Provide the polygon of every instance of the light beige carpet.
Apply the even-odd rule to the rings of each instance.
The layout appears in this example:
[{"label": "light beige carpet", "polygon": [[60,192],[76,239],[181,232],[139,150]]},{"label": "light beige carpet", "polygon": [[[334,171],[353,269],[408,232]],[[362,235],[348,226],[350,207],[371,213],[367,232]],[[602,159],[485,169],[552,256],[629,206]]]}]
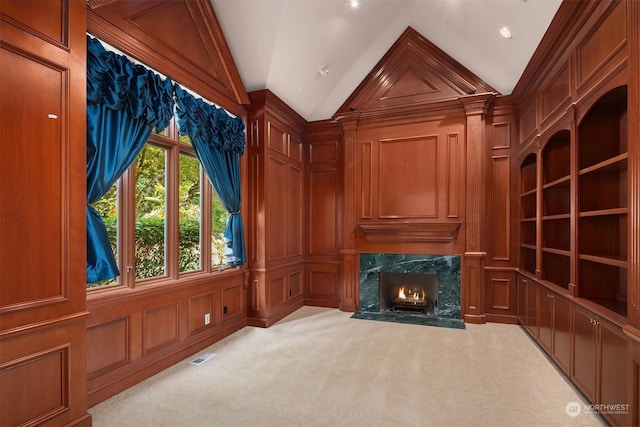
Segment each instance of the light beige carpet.
[{"label": "light beige carpet", "polygon": [[591,426],[606,425],[600,418],[583,410],[577,417],[568,416],[566,405],[574,401],[584,408],[584,401],[518,326],[497,324],[469,325],[463,330],[353,319],[346,313],[334,309],[304,307],[268,329],[247,327],[199,353],[213,352],[216,356],[198,367],[190,363],[196,355],[177,364],[149,379],[90,409],[95,426],[266,426],[530,426]]}]

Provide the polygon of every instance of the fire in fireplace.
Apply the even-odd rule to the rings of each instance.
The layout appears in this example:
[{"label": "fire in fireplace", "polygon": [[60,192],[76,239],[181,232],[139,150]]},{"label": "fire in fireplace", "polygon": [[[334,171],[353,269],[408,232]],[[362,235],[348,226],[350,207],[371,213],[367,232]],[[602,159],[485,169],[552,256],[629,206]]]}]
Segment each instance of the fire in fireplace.
[{"label": "fire in fireplace", "polygon": [[437,275],[433,274],[387,272],[380,272],[379,281],[379,285],[380,311],[407,312],[437,317],[438,313],[438,280]]}]

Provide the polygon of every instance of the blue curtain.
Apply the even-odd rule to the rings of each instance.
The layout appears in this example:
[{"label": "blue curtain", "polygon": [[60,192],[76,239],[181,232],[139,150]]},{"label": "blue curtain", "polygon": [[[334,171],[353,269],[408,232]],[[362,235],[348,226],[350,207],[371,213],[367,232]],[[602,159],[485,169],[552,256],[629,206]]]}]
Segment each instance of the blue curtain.
[{"label": "blue curtain", "polygon": [[225,208],[230,214],[226,224],[225,237],[227,246],[230,250],[225,258],[228,264],[233,266],[245,264],[246,260],[242,218],[240,213],[241,201],[240,166],[240,157],[244,151],[245,140],[244,123],[240,117],[231,118],[224,110],[194,97],[176,85],[175,89],[178,123],[181,133],[189,136],[192,142],[193,147],[208,177],[220,198]]},{"label": "blue curtain", "polygon": [[116,277],[119,273],[111,248],[104,223],[100,215],[91,205],[102,197],[133,162],[143,147],[154,127],[161,130],[167,127],[173,115],[173,83],[168,79],[164,79],[143,66],[134,64],[125,57],[105,50],[99,41],[87,36],[87,282],[91,283]]}]

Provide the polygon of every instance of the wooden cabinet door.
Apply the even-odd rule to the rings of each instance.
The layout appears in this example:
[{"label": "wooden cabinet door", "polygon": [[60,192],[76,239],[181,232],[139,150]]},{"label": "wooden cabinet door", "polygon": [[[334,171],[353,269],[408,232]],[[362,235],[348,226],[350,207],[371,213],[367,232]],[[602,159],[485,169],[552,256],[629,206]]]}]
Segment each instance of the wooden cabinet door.
[{"label": "wooden cabinet door", "polygon": [[537,286],[538,304],[537,316],[538,322],[538,341],[543,348],[550,354],[552,353],[552,339],[553,305],[553,294],[541,286]]},{"label": "wooden cabinet door", "polygon": [[571,311],[572,307],[570,301],[554,294],[553,303],[553,334],[552,357],[558,365],[567,375],[570,373],[571,361]]},{"label": "wooden cabinet door", "polygon": [[517,277],[517,317],[520,325],[526,326],[526,313],[527,279],[519,275]]},{"label": "wooden cabinet door", "polygon": [[590,313],[578,307],[574,307],[574,334],[573,338],[574,346],[574,361],[571,379],[592,403],[596,401],[596,347],[597,329],[594,323],[595,317]]},{"label": "wooden cabinet door", "polygon": [[536,338],[538,337],[537,312],[537,290],[538,286],[534,283],[530,281],[527,281],[526,292],[526,324],[527,328],[532,335]]},{"label": "wooden cabinet door", "polygon": [[[600,390],[598,399],[598,403],[611,405],[622,404],[628,404],[631,400],[631,396],[628,396],[628,382],[631,378],[631,374],[627,357],[628,353],[627,340],[625,336],[620,329],[606,321],[598,320],[599,325],[600,345],[600,361],[601,371],[599,376]],[[613,425],[630,425],[630,419],[631,411],[625,414],[623,410],[618,413],[608,413],[604,415]]]}]

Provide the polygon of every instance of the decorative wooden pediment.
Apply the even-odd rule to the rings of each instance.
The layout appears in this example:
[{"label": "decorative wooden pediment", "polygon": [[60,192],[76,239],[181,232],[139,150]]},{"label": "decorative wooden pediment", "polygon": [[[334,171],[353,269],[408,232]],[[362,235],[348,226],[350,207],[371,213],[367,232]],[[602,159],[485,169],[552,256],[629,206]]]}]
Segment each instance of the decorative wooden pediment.
[{"label": "decorative wooden pediment", "polygon": [[484,82],[409,26],[401,36],[338,111],[338,115],[352,111],[370,111],[398,106],[417,105],[447,101],[477,93],[496,92],[493,88]]},{"label": "decorative wooden pediment", "polygon": [[146,0],[128,1],[106,0],[88,0],[88,31],[92,34],[203,96],[236,113],[242,111],[237,106],[250,103],[210,1],[206,0],[177,1],[171,0]]}]

